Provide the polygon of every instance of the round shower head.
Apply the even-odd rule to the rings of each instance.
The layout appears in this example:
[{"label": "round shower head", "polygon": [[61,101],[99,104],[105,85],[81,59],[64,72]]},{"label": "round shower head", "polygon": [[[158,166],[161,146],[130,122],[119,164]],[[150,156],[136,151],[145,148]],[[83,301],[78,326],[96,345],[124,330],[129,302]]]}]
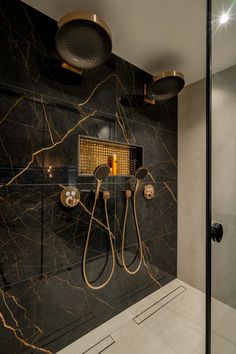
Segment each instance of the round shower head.
[{"label": "round shower head", "polygon": [[145,178],[148,173],[148,170],[146,168],[142,167],[141,167],[139,168],[138,168],[135,174],[135,176],[137,180],[141,180]]},{"label": "round shower head", "polygon": [[163,72],[157,76],[153,77],[153,82],[147,87],[146,94],[148,98],[148,99],[157,101],[166,100],[171,98],[177,95],[183,88],[185,84],[185,82],[183,74],[174,70],[174,71]]},{"label": "round shower head", "polygon": [[97,181],[101,181],[105,179],[109,175],[110,171],[110,167],[106,164],[101,164],[103,165],[99,165],[95,170],[94,173],[95,178]]},{"label": "round shower head", "polygon": [[73,12],[68,14],[61,19],[58,24],[58,30],[56,36],[56,49],[63,60],[74,67],[82,69],[91,69],[96,67],[108,59],[111,53],[112,47],[111,34],[106,24],[94,14],[90,13],[77,12]]}]

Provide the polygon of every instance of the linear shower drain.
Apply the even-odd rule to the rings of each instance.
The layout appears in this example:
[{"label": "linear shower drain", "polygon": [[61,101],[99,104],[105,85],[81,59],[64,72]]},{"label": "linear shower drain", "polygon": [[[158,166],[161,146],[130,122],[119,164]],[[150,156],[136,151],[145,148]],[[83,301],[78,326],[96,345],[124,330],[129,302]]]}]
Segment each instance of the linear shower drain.
[{"label": "linear shower drain", "polygon": [[188,289],[182,286],[179,286],[168,294],[156,302],[152,305],[147,308],[134,317],[133,320],[135,323],[139,325],[140,324],[144,321],[150,317],[162,308],[173,300],[182,293]]}]

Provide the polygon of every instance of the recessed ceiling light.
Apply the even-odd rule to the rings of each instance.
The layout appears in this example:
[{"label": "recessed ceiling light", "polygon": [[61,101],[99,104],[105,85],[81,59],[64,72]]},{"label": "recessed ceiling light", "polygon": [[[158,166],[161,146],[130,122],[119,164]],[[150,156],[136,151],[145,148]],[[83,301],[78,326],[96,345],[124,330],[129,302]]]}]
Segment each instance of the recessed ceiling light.
[{"label": "recessed ceiling light", "polygon": [[229,19],[229,17],[227,13],[223,13],[220,17],[220,24],[222,24],[226,23]]}]

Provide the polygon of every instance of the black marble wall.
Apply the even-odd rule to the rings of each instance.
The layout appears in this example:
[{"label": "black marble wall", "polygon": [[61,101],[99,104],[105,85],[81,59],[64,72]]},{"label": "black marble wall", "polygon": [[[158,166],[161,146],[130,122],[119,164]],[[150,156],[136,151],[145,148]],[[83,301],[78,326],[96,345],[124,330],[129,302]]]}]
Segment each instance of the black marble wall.
[{"label": "black marble wall", "polygon": [[[57,26],[54,21],[18,1],[0,0],[0,45],[0,256],[0,353],[41,352],[54,353],[174,278],[176,274],[177,227],[176,222],[177,207],[176,192],[177,164],[177,98],[154,106],[144,105],[141,98],[144,83],[149,83],[151,76],[113,54],[103,66],[85,73],[83,78],[58,68],[59,59],[55,53],[54,39]],[[117,261],[115,273],[111,282],[102,290],[92,291],[85,286],[81,271],[81,263],[95,185],[94,177],[77,177],[78,145],[78,134],[126,142],[143,146],[145,165],[150,171],[150,175],[144,179],[144,185],[151,182],[155,185],[156,198],[150,201],[144,200],[141,189],[138,196],[138,212],[145,256],[143,265],[135,277],[125,273],[120,262],[121,230],[124,214],[123,190],[134,186],[133,177],[109,177],[102,187],[111,191],[109,214],[112,230],[116,238],[115,242]],[[107,235],[103,226],[105,213],[99,200],[96,216],[102,224],[94,223],[87,270],[92,280],[97,280],[96,284],[103,281],[110,270],[111,258]],[[80,189],[82,203],[70,211],[60,206],[59,195],[65,185],[74,185]],[[134,268],[138,261],[136,235],[134,231],[133,217],[130,211],[128,220],[126,259]],[[50,178],[48,166],[52,166]]]}]

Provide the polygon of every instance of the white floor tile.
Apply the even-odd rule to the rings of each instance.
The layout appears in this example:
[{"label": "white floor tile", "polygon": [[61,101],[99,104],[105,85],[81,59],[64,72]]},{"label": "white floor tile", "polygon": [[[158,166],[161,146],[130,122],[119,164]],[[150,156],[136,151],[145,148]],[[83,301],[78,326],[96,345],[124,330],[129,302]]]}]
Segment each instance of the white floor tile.
[{"label": "white floor tile", "polygon": [[181,312],[170,306],[166,305],[162,310],[155,314],[144,322],[143,324],[152,331],[177,354],[190,354],[188,353],[195,354],[196,350],[201,345],[203,349],[202,354],[204,353],[204,331],[201,327],[196,325],[193,321],[187,319],[183,316]]},{"label": "white floor tile", "polygon": [[215,348],[216,354],[220,353],[219,348],[224,345],[228,351],[225,351],[227,354],[232,352],[235,354],[236,352],[236,310],[229,306],[217,300],[213,299],[212,304],[212,320],[213,340],[213,347]]},{"label": "white floor tile", "polygon": [[213,332],[212,337],[212,353],[215,354],[235,354],[236,352],[236,345],[235,341],[233,342],[228,339],[224,338],[221,334],[217,334]]},{"label": "white floor tile", "polygon": [[174,354],[174,352],[164,343],[156,336],[154,332],[151,331],[147,328],[145,326],[141,327],[136,325],[133,321],[129,321],[126,325],[115,332],[112,335],[115,341],[114,345],[106,350],[106,354],[110,353],[111,354],[117,353],[128,354],[132,353],[141,354],[147,353],[148,354]]},{"label": "white floor tile", "polygon": [[[176,279],[160,289],[145,298],[97,328],[59,352],[58,354],[81,354],[100,341],[99,346],[92,348],[91,354],[98,354],[103,345],[109,344],[113,340],[116,342],[102,352],[105,354],[128,354],[132,353],[139,354],[204,354],[205,330],[205,294],[183,282]],[[213,300],[213,321],[212,325],[213,329],[213,334],[212,336],[213,344],[212,354],[236,354],[236,311],[230,307],[218,301]],[[180,287],[187,289],[183,292],[176,290],[179,294],[174,299],[169,293]],[[138,325],[134,320],[135,317],[142,319]],[[147,309],[148,316],[141,314]],[[167,300],[172,297],[170,302],[166,304]],[[162,307],[158,305],[165,305]]]}]

